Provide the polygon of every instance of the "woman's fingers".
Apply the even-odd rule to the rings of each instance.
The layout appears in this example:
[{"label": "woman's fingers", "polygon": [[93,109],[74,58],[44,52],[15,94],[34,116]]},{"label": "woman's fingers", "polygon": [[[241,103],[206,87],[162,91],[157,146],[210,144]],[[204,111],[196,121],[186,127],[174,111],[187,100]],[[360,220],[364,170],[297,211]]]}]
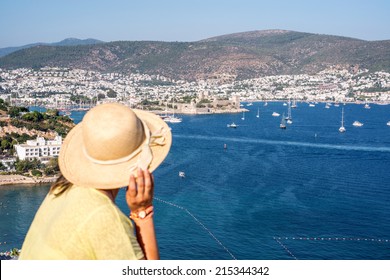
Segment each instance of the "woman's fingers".
[{"label": "woman's fingers", "polygon": [[144,195],[145,189],[145,184],[144,171],[143,173],[142,169],[138,169],[137,174],[137,195],[141,197],[145,196]]},{"label": "woman's fingers", "polygon": [[151,182],[150,173],[149,174],[148,170],[144,170],[143,173],[144,177],[145,189],[145,193],[149,193],[147,192],[150,191],[151,186]]},{"label": "woman's fingers", "polygon": [[137,188],[136,181],[134,175],[130,175],[129,183],[127,192],[129,195],[129,196],[133,198],[136,197],[137,193]]}]

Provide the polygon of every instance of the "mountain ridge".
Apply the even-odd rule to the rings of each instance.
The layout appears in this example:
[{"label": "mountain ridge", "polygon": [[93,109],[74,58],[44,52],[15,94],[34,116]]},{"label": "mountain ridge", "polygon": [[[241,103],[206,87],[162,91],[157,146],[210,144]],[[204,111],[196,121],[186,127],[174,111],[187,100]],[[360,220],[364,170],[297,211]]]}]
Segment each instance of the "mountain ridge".
[{"label": "mountain ridge", "polygon": [[365,68],[371,71],[390,71],[390,40],[376,41],[368,41],[341,36],[316,34],[284,30],[257,30],[223,35],[193,42],[133,41],[117,41],[90,45],[66,46],[38,46],[21,50],[0,58],[0,68],[41,67],[45,66],[56,67],[66,67],[105,72],[140,73],[165,76],[174,79],[194,80],[207,79],[244,79],[270,75],[313,73],[332,67],[347,69],[354,68]]},{"label": "mountain ridge", "polygon": [[81,39],[71,37],[65,39],[58,42],[50,43],[38,42],[20,46],[0,48],[0,57],[7,55],[11,53],[19,50],[37,46],[42,45],[64,46],[69,46],[84,45],[93,44],[104,43],[104,42],[93,38]]}]

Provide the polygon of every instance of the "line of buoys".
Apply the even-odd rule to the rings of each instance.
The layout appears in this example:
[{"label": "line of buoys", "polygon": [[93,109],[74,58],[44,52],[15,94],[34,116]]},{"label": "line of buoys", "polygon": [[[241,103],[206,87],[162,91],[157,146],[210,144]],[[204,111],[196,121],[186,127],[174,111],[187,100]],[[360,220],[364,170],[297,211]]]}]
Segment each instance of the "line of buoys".
[{"label": "line of buoys", "polygon": [[375,238],[355,237],[274,237],[275,240],[297,240],[316,241],[360,241],[379,242],[377,243],[386,242],[390,242],[390,239]]},{"label": "line of buoys", "polygon": [[283,248],[284,248],[285,251],[292,257],[296,260],[297,260],[296,256],[279,240],[281,239],[274,238],[275,241]]},{"label": "line of buoys", "polygon": [[362,242],[360,241],[369,242],[386,243],[390,242],[390,239],[375,238],[355,237],[273,237],[274,240],[292,257],[297,260],[297,259],[293,253],[288,249],[286,245],[281,242],[284,240],[307,241],[353,241]]},{"label": "line of buoys", "polygon": [[209,229],[197,218],[187,209],[183,207],[178,205],[171,202],[166,201],[156,197],[154,197],[154,199],[165,204],[172,206],[184,211],[189,215],[206,231],[232,258],[232,259],[236,260],[236,257],[229,251],[227,247],[222,244],[222,243]]}]

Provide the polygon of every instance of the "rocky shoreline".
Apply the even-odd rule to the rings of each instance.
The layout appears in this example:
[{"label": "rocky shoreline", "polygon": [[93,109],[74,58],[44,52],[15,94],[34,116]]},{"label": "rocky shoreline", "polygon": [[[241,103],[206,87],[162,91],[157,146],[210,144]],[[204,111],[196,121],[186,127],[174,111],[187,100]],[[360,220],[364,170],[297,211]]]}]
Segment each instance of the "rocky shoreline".
[{"label": "rocky shoreline", "polygon": [[0,175],[0,186],[5,185],[17,185],[21,184],[26,185],[32,185],[32,186],[44,184],[48,184],[53,182],[58,178],[56,177],[44,177],[40,178],[23,176],[24,175]]}]

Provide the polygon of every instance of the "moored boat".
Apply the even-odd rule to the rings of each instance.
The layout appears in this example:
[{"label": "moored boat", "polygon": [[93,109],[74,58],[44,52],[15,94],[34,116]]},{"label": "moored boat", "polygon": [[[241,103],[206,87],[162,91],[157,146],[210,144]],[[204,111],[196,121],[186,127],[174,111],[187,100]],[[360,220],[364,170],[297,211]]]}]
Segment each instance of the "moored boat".
[{"label": "moored boat", "polygon": [[342,116],[341,125],[339,129],[339,132],[343,133],[344,131],[345,133],[346,129],[344,126],[344,108],[342,108]]},{"label": "moored boat", "polygon": [[168,116],[163,118],[164,121],[168,123],[180,123],[182,122],[182,118],[179,118],[172,115],[173,116]]},{"label": "moored boat", "polygon": [[232,128],[237,128],[238,124],[237,126],[233,121],[232,123],[227,125],[227,127]]},{"label": "moored boat", "polygon": [[363,126],[363,123],[362,123],[358,121],[354,121],[352,125],[356,127],[360,127]]},{"label": "moored boat", "polygon": [[281,120],[280,127],[282,129],[286,129],[286,120],[284,116],[284,113]]}]

